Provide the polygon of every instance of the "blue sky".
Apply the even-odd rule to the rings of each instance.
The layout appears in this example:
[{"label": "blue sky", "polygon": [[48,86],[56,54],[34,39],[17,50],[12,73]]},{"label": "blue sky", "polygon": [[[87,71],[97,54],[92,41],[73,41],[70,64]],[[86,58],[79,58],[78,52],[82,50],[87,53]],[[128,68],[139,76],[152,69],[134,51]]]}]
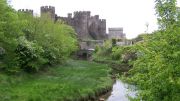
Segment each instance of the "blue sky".
[{"label": "blue sky", "polygon": [[[35,14],[39,16],[40,10],[40,6],[44,6],[48,5],[55,6],[56,10],[56,14],[60,16],[67,16],[67,13],[71,13],[75,11],[91,11],[91,15],[94,15],[99,14],[101,19],[106,19],[107,21],[107,28],[112,27],[123,27],[124,29],[124,33],[126,33],[127,38],[133,38],[137,36],[137,35],[146,31],[146,24],[148,23],[149,25],[148,32],[151,32],[157,29],[157,24],[154,6],[154,0],[11,0],[11,6],[17,10],[20,9],[33,9]],[[180,0],[176,0],[178,1],[178,6],[180,6]]]}]

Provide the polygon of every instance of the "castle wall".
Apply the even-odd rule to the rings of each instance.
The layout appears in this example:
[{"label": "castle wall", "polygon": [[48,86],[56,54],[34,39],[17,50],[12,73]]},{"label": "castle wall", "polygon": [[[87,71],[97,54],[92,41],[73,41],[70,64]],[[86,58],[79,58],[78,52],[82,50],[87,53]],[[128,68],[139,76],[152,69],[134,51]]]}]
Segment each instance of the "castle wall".
[{"label": "castle wall", "polygon": [[21,12],[29,14],[33,16],[33,10],[29,9],[19,9],[18,12]]},{"label": "castle wall", "polygon": [[126,36],[123,32],[123,28],[109,28],[109,32],[108,37],[110,39],[125,39],[126,37]]},{"label": "castle wall", "polygon": [[73,15],[72,17],[72,13],[68,13],[67,17],[61,17],[56,15],[55,12],[55,8],[51,6],[42,6],[41,9],[41,17],[44,14],[48,14],[51,18],[51,19],[55,21],[60,20],[64,21],[67,24],[73,27],[75,30],[77,34],[79,39],[82,40],[89,40],[87,39],[92,40],[90,39],[97,40],[102,40],[100,39],[104,40],[106,37],[106,20],[104,19],[99,19],[99,15],[91,16],[91,12],[89,11],[77,11],[73,13]]}]

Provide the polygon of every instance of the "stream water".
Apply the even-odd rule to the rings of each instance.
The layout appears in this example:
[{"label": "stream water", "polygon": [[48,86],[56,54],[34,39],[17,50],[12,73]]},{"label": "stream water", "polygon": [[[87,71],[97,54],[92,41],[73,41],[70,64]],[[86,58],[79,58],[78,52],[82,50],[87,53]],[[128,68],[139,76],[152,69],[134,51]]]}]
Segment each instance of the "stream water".
[{"label": "stream water", "polygon": [[129,101],[128,96],[132,97],[136,97],[137,91],[134,91],[128,88],[136,89],[135,88],[135,87],[131,85],[124,83],[120,80],[116,80],[116,81],[113,86],[113,88],[111,94],[107,99],[106,101]]}]

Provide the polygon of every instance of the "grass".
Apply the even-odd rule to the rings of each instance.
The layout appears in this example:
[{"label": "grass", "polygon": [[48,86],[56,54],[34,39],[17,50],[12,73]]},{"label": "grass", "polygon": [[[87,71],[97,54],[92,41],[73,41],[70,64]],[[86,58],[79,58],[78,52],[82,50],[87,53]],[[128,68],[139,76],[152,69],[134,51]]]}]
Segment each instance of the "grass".
[{"label": "grass", "polygon": [[0,73],[0,100],[3,101],[76,101],[81,98],[84,97],[91,95],[91,96],[95,96],[95,92],[101,89],[103,89],[111,86],[112,85],[112,81],[108,75],[108,73],[109,69],[107,65],[94,63],[95,62],[83,61],[69,60],[68,63],[51,68],[48,69],[48,71],[39,73],[33,74],[22,73],[18,75],[13,75],[9,76],[5,74]]}]

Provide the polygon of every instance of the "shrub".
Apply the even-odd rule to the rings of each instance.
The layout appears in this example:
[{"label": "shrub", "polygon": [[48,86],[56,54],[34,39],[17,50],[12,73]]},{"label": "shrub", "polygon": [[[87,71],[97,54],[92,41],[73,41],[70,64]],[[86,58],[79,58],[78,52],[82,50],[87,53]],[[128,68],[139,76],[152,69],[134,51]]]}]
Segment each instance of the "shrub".
[{"label": "shrub", "polygon": [[139,94],[137,99],[141,99],[145,101],[179,101],[180,99],[179,95],[180,87],[180,50],[179,46],[180,40],[179,36],[180,28],[178,24],[180,20],[176,18],[176,0],[156,0],[156,7],[157,13],[159,17],[158,19],[160,27],[159,31],[154,32],[153,34],[145,39],[144,42],[137,44],[136,47],[138,51],[140,54],[138,57],[129,73],[130,75],[128,79],[131,83],[136,84],[136,85],[139,89]]},{"label": "shrub", "polygon": [[48,18],[47,17],[35,18],[28,14],[24,13],[19,13],[14,10],[9,6],[7,5],[6,0],[0,0],[0,60],[0,65],[1,69],[12,72],[16,72],[20,71],[20,69],[30,72],[34,71],[38,71],[41,67],[48,63],[51,64],[63,63],[69,56],[71,53],[77,49],[77,41],[75,31],[69,26],[56,21],[56,23]]},{"label": "shrub", "polygon": [[19,63],[20,68],[21,68],[26,71],[29,72],[34,72],[39,70],[43,65],[47,63],[47,60],[43,58],[44,51],[41,46],[39,46],[35,43],[27,41],[24,37],[21,37],[19,40],[19,44],[16,50],[17,58],[18,56],[17,60]]},{"label": "shrub", "polygon": [[137,57],[136,52],[137,52],[135,48],[133,47],[135,46],[115,46],[117,47],[113,47],[112,52],[112,59],[114,60],[118,60],[124,63],[128,63],[128,62],[136,59]]}]

